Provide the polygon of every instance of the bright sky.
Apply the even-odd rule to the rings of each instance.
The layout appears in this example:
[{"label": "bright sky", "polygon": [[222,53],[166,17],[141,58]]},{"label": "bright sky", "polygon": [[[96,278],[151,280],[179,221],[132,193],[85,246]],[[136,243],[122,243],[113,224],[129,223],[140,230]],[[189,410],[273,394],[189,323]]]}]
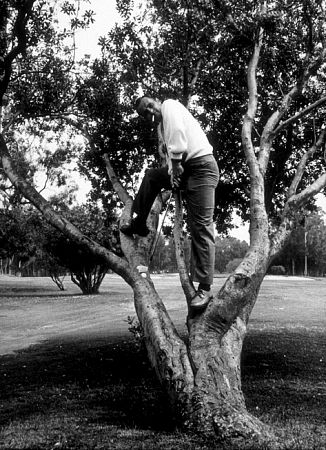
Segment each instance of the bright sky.
[{"label": "bright sky", "polygon": [[[86,10],[90,10],[94,11],[94,23],[86,30],[78,30],[75,35],[76,55],[76,59],[81,59],[86,54],[90,55],[90,59],[94,59],[100,55],[100,48],[98,45],[98,40],[101,36],[105,36],[110,29],[118,22],[120,17],[116,10],[116,4],[115,0],[91,0],[88,2],[81,2],[81,15]],[[67,170],[71,171],[70,178],[78,187],[77,201],[81,203],[86,202],[86,197],[91,188],[90,182],[86,179],[82,177],[75,171],[73,171],[74,166],[68,167],[67,165]],[[57,10],[58,26],[61,29],[68,27],[69,20],[66,15],[60,14],[60,4],[57,0],[53,0],[55,6]],[[58,190],[57,186],[48,186],[43,193],[46,197],[56,194]],[[35,180],[39,186],[43,186],[45,179],[45,174],[40,173]]]},{"label": "bright sky", "polygon": [[93,59],[100,54],[99,48],[97,44],[99,37],[107,35],[106,34],[114,25],[119,20],[119,16],[116,10],[116,4],[115,0],[90,0],[89,4],[86,4],[84,8],[88,10],[90,9],[95,12],[94,23],[86,30],[78,31],[76,35],[77,57],[81,57],[88,53]]}]

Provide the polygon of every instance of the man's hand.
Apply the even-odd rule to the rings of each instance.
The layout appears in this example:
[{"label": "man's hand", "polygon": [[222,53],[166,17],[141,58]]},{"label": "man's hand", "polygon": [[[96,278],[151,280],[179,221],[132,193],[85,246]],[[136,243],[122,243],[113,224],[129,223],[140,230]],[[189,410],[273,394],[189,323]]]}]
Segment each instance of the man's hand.
[{"label": "man's hand", "polygon": [[174,189],[178,189],[180,187],[182,174],[183,174],[184,170],[182,166],[181,161],[177,160],[172,160],[172,167],[171,180],[171,184]]}]

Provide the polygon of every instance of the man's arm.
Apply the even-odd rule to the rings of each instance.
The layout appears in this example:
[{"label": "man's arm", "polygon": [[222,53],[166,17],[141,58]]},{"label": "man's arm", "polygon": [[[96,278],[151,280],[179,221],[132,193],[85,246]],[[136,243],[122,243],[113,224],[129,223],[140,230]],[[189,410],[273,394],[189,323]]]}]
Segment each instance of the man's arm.
[{"label": "man's arm", "polygon": [[166,144],[168,155],[171,160],[182,160],[183,155],[187,150],[188,145],[187,141],[186,132],[184,121],[184,107],[178,102],[174,100],[168,100],[163,103],[162,110],[163,123],[164,133],[164,140]]},{"label": "man's arm", "polygon": [[183,172],[182,161],[184,153],[187,151],[187,143],[186,132],[183,117],[183,106],[178,102],[173,100],[169,100],[164,103],[162,111],[164,132],[164,138],[166,145],[169,158],[171,161],[172,168],[171,173],[171,183],[174,188],[178,188],[180,186],[181,178]]},{"label": "man's arm", "polygon": [[172,164],[171,183],[173,188],[177,188],[176,189],[180,187],[181,179],[182,173],[183,175],[184,170],[181,163],[181,160],[175,160],[173,159],[171,160]]}]

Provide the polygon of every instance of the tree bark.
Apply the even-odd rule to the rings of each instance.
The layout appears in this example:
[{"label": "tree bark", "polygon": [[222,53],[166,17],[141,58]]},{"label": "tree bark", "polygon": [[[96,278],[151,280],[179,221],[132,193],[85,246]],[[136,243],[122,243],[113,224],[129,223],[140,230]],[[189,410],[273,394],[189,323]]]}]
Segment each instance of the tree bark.
[{"label": "tree bark", "polygon": [[[241,385],[241,374],[240,359],[243,342],[246,332],[246,324],[251,308],[247,307],[246,311],[232,319],[236,312],[230,309],[227,318],[220,316],[225,310],[221,303],[225,302],[227,296],[234,301],[235,297],[239,297],[239,278],[232,276],[216,296],[205,312],[189,319],[189,341],[187,345],[178,334],[149,276],[135,280],[133,285],[137,315],[144,330],[145,342],[150,361],[155,370],[162,385],[168,394],[174,412],[180,425],[190,430],[207,435],[218,436],[224,439],[235,437],[263,439],[271,439],[272,435],[267,427],[247,411]],[[251,305],[256,299],[262,276],[259,282],[254,275],[247,285],[245,303]]]},{"label": "tree bark", "polygon": [[246,325],[239,317],[224,336],[218,340],[216,332],[211,331],[208,322],[204,323],[201,331],[197,331],[191,340],[190,344],[192,361],[195,368],[195,385],[193,395],[193,412],[190,416],[192,422],[197,430],[206,434],[216,435],[225,439],[237,437],[247,438],[254,436],[258,439],[271,438],[271,434],[265,425],[247,411],[241,385],[241,374],[240,359],[243,342],[246,331]]},{"label": "tree bark", "polygon": [[253,245],[235,272],[228,278],[223,286],[203,313],[189,318],[189,355],[194,374],[193,409],[191,416],[191,421],[196,423],[196,428],[205,432],[219,435],[224,438],[239,436],[245,437],[252,436],[265,439],[271,439],[271,434],[267,427],[247,412],[241,386],[241,376],[240,357],[247,324],[252,309],[256,301],[260,286],[268,267],[269,255],[269,247],[267,243],[258,251]]}]

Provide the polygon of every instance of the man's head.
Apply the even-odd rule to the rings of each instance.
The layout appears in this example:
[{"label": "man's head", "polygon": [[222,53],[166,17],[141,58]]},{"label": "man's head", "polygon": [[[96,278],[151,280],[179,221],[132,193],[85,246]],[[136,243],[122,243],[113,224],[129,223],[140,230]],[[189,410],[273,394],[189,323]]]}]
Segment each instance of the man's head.
[{"label": "man's head", "polygon": [[136,99],[136,109],[138,113],[145,121],[149,123],[153,123],[157,124],[161,122],[162,118],[161,109],[161,103],[150,97],[144,96]]}]

